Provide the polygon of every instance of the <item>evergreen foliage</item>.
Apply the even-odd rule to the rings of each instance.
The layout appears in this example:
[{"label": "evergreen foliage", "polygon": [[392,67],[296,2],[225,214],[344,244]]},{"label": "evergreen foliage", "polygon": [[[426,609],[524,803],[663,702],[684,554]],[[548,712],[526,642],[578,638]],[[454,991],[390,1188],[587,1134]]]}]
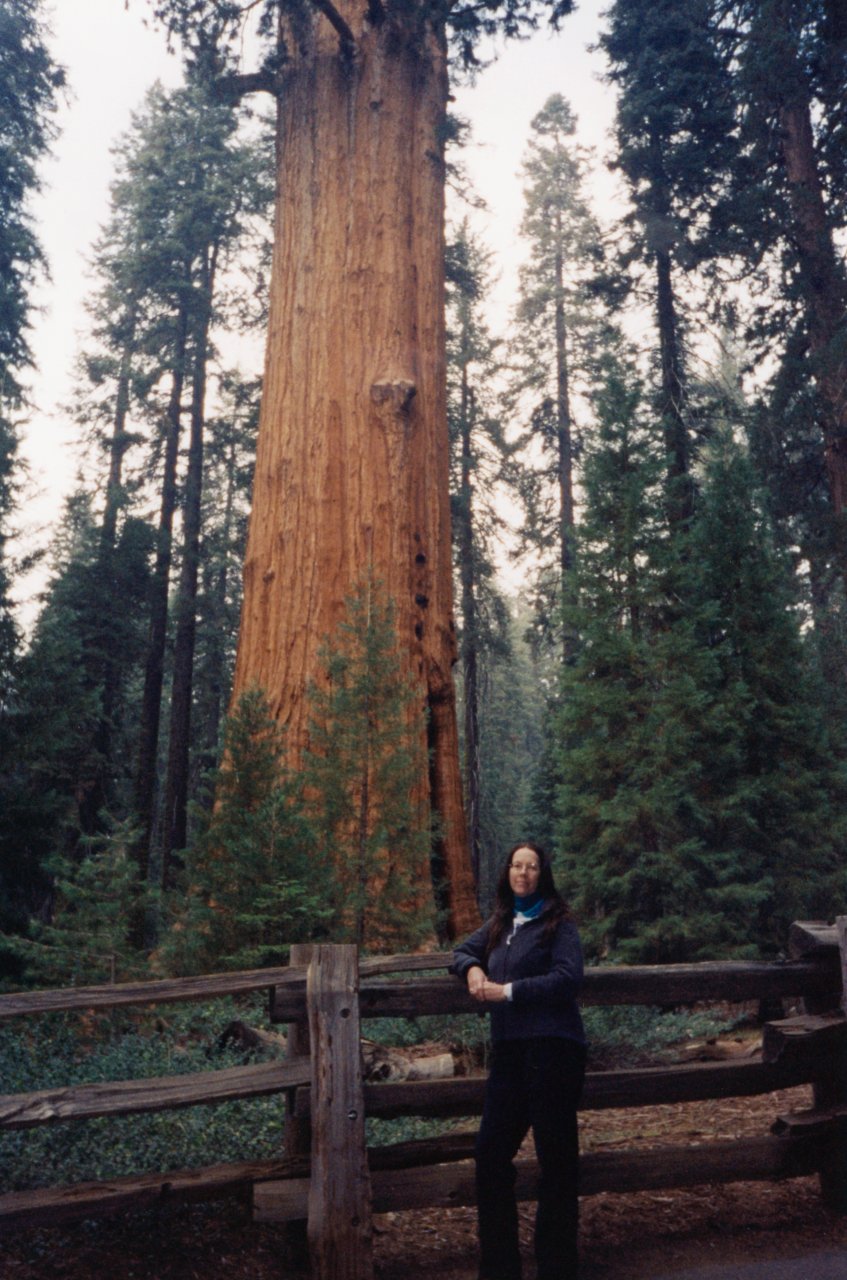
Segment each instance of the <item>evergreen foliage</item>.
[{"label": "evergreen foliage", "polygon": [[432,933],[431,832],[414,799],[424,761],[425,721],[410,678],[401,662],[396,640],[394,604],[369,575],[345,601],[345,614],[321,650],[322,682],[310,688],[310,742],[303,761],[302,778],[316,848],[331,860],[334,875],[325,887],[334,908],[333,940],[352,941],[371,950],[396,951],[416,945]]},{"label": "evergreen foliage", "polygon": [[84,986],[124,981],[144,973],[147,961],[132,946],[130,934],[131,918],[141,895],[129,849],[129,832],[124,826],[92,842],[78,862],[57,854],[47,860],[45,868],[53,880],[50,922],[32,921],[28,935],[2,938],[2,945],[23,960],[26,981],[41,987]]},{"label": "evergreen foliage", "polygon": [[[446,5],[430,0],[403,0],[392,6],[392,17],[400,24],[423,30],[430,26],[449,38],[457,64],[472,73],[479,65],[479,46],[497,34],[512,38],[528,34],[545,18],[555,29],[561,18],[573,10],[573,0],[491,0],[484,6],[465,0]],[[198,59],[235,60],[243,44],[245,6],[235,0],[149,0],[154,15]],[[259,4],[246,7],[256,10],[256,30],[264,45],[260,73],[273,76],[286,56],[288,46],[282,36],[283,18],[291,20],[289,39],[297,37],[302,21],[296,5],[287,0],[262,0]]]},{"label": "evergreen foliage", "polygon": [[214,778],[215,803],[205,830],[185,853],[181,882],[170,898],[170,929],[157,953],[157,964],[169,972],[207,972],[222,968],[249,968],[286,963],[291,942],[307,941],[326,933],[336,908],[328,887],[329,867],[322,859],[304,812],[300,782],[285,770],[284,738],[260,690],[245,692],[225,724],[223,761]]},{"label": "evergreen foliage", "polygon": [[619,364],[612,366],[598,404],[598,434],[585,459],[586,511],[580,534],[578,624],[582,645],[576,664],[565,671],[560,715],[562,864],[568,891],[578,905],[590,951],[630,961],[668,962],[781,947],[790,918],[824,909],[825,898],[844,877],[839,868],[844,771],[818,716],[785,569],[759,501],[749,462],[727,428],[717,433],[702,478],[702,497],[682,553],[660,517],[661,444],[636,382]]},{"label": "evergreen foliage", "polygon": [[19,482],[17,458],[21,412],[27,400],[22,376],[33,363],[29,334],[32,322],[32,289],[46,267],[29,204],[43,184],[39,166],[56,135],[53,117],[65,75],[49,53],[44,8],[40,0],[6,0],[0,10],[0,245],[0,747],[6,747],[10,728],[5,722],[13,699],[14,665],[19,639],[10,598],[12,568],[8,562],[8,545],[13,532],[11,520]]},{"label": "evergreen foliage", "polygon": [[509,651],[508,610],[495,582],[496,541],[505,527],[497,506],[506,448],[495,389],[498,371],[498,342],[491,337],[483,312],[490,283],[490,256],[463,220],[447,252],[447,390],[451,472],[451,506],[455,572],[460,622],[460,663],[462,710],[463,783],[472,868],[478,895],[482,890],[484,852],[483,847],[481,779],[488,766],[483,762],[480,723],[482,690],[490,663]]},{"label": "evergreen foliage", "polygon": [[[537,625],[541,636],[556,638],[561,627],[561,604],[572,588],[576,469],[579,440],[578,409],[591,382],[595,351],[602,341],[600,317],[591,295],[591,283],[603,260],[602,234],[584,196],[589,156],[575,141],[576,118],[568,102],[560,95],[552,95],[531,122],[531,133],[523,165],[524,209],[521,230],[530,252],[519,273],[519,292],[510,351],[512,374],[509,399],[512,415],[523,430],[515,446],[524,463],[514,469],[517,492],[526,515],[521,537],[537,558]],[[564,636],[566,657],[573,637]]]},{"label": "evergreen foliage", "polygon": [[494,894],[505,851],[528,832],[548,848],[554,848],[553,834],[546,824],[553,821],[554,810],[551,806],[539,812],[534,808],[532,787],[547,751],[546,704],[556,685],[558,668],[547,651],[535,652],[525,637],[532,616],[528,604],[518,601],[513,615],[506,620],[503,643],[486,651],[480,690],[479,718],[481,771],[480,782],[480,903],[484,913],[493,903]]},{"label": "evergreen foliage", "polygon": [[[4,719],[9,748],[0,777],[0,874],[4,890],[0,929],[26,931],[28,918],[50,920],[54,862],[64,873],[86,856],[87,838],[109,831],[127,812],[131,782],[129,759],[134,732],[135,681],[144,643],[144,604],[148,580],[151,531],[141,520],[128,519],[114,548],[109,577],[104,577],[99,554],[99,536],[86,493],[79,491],[70,498],[54,543],[54,568],[27,651],[20,657],[13,713]],[[110,680],[109,751],[103,748],[104,704],[107,672]]]},{"label": "evergreen foliage", "polygon": [[628,242],[618,256],[621,268],[647,287],[655,320],[654,376],[655,402],[662,423],[667,466],[665,499],[672,528],[684,531],[693,514],[697,438],[686,364],[686,284],[690,289],[695,268],[710,264],[723,248],[710,217],[715,200],[727,184],[727,173],[738,153],[737,121],[726,58],[718,40],[713,0],[694,0],[689,4],[622,0],[609,10],[609,25],[599,41],[609,61],[608,80],[618,88],[615,163],[627,180],[633,207],[622,223]]}]

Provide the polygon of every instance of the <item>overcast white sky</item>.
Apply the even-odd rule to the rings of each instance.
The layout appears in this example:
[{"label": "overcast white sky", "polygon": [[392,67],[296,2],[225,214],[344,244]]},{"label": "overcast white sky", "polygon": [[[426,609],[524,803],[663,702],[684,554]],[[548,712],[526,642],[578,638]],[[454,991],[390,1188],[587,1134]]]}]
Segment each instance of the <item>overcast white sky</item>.
[{"label": "overcast white sky", "polygon": [[[53,0],[50,16],[55,56],[68,71],[69,95],[57,118],[61,132],[52,159],[44,166],[45,190],[33,209],[50,265],[52,281],[38,293],[42,310],[32,338],[39,369],[31,384],[35,406],[25,436],[23,453],[30,467],[33,490],[26,503],[25,521],[43,544],[73,482],[76,463],[73,448],[74,432],[60,406],[69,399],[71,370],[87,322],[82,303],[89,289],[85,262],[108,209],[108,189],[112,174],[111,148],[129,126],[131,114],[155,79],[174,85],[180,80],[179,58],[167,54],[163,32],[143,25],[150,6],[142,0],[80,0]],[[474,144],[464,158],[473,180],[489,211],[477,218],[479,229],[496,255],[501,278],[497,296],[497,315],[504,316],[510,304],[519,249],[517,231],[521,213],[521,190],[518,172],[532,119],[552,92],[563,93],[578,114],[582,139],[602,152],[613,111],[612,93],[597,80],[601,60],[586,49],[597,37],[603,0],[583,0],[557,36],[542,31],[530,41],[510,44],[473,87],[457,89],[455,108],[472,121]],[[601,173],[597,180],[602,199],[610,199],[611,181]]]}]

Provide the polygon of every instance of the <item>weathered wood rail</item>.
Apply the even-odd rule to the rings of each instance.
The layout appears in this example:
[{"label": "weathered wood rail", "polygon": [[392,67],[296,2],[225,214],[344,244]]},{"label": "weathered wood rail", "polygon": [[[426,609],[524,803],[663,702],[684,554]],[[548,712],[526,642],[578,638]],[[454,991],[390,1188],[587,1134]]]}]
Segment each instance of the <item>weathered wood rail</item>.
[{"label": "weathered wood rail", "polygon": [[[178,1077],[82,1085],[0,1097],[0,1130],[101,1116],[148,1112],[271,1094],[281,1094],[287,1109],[285,1149],[279,1160],[222,1165],[71,1186],[0,1194],[0,1227],[101,1215],[182,1198],[199,1200],[252,1193],[256,1219],[292,1224],[293,1238],[305,1244],[304,1221],[315,1276],[368,1278],[372,1273],[370,1246],[372,1212],[473,1203],[472,1133],[365,1149],[364,1116],[475,1116],[481,1112],[485,1080],[472,1078],[373,1084],[363,1083],[358,1050],[361,1018],[480,1012],[461,985],[444,973],[451,957],[443,953],[362,958],[350,947],[297,947],[289,967],[177,980],[0,996],[0,1018],[196,999],[268,988],[271,1019],[290,1022],[287,1059]],[[588,1073],[582,1107],[592,1110],[761,1094],[807,1082],[815,1088],[813,1109],[776,1119],[771,1133],[758,1137],[655,1150],[587,1153],[581,1161],[581,1192],[630,1191],[819,1174],[828,1204],[847,1210],[847,1027],[843,997],[847,967],[847,916],[834,925],[796,924],[790,932],[790,960],[783,963],[727,962],[686,965],[593,968],[587,972],[582,1003],[673,1005],[709,1000],[744,1001],[775,998],[802,1001],[805,1014],[766,1025],[761,1059]],[[518,1166],[518,1196],[532,1198],[537,1174],[534,1161],[524,1159]]]}]

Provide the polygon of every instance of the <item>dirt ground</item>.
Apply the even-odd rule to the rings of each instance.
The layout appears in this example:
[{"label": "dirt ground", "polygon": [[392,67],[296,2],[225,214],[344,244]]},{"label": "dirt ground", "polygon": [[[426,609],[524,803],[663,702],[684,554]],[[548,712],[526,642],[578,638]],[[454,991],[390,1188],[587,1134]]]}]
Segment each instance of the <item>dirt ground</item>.
[{"label": "dirt ground", "polygon": [[[833,1218],[822,1206],[815,1177],[779,1183],[749,1183],[623,1195],[602,1194],[583,1200],[581,1224],[583,1280],[656,1280],[678,1269],[716,1262],[795,1257],[817,1249],[847,1247],[847,1219]],[[168,1211],[19,1233],[0,1242],[1,1280],[231,1280],[276,1280],[292,1273],[283,1263],[280,1228],[252,1224],[248,1204],[224,1202],[218,1205],[174,1207]],[[752,1099],[732,1099],[630,1110],[587,1113],[581,1120],[583,1150],[641,1147],[766,1133],[777,1114],[811,1105],[810,1090],[801,1088]],[[378,1280],[474,1280],[476,1273],[474,1215],[471,1209],[384,1214],[375,1219],[374,1250]],[[533,1206],[520,1209],[528,1277],[532,1275],[531,1246]]]}]

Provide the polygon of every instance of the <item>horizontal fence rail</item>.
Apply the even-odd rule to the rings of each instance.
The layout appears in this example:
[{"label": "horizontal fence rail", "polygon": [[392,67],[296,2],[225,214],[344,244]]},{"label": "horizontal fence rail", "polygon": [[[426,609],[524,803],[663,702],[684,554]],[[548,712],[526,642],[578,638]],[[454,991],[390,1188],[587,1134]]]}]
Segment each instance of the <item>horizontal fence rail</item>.
[{"label": "horizontal fence rail", "polygon": [[[733,1002],[777,998],[825,996],[841,991],[841,974],[837,952],[812,959],[782,962],[712,962],[659,966],[612,966],[587,969],[580,1003],[601,1006],[640,1004],[660,1006],[722,1000]],[[271,1016],[275,1021],[295,1021],[305,1017],[306,966],[290,966],[204,976],[0,995],[0,1019],[79,1010],[102,1010],[110,1008],[211,999],[265,989],[271,990]],[[483,1016],[462,985],[451,977],[381,981],[379,975],[446,970],[452,957],[444,952],[361,959],[360,1009],[362,1017],[411,1017],[469,1012]]]},{"label": "horizontal fence rail", "polygon": [[[0,996],[0,1018],[202,999],[268,989],[270,1019],[289,1023],[289,1057],[223,1070],[131,1081],[84,1084],[0,1097],[0,1130],[179,1108],[275,1094],[286,1100],[288,1143],[284,1158],[117,1179],[101,1183],[0,1194],[0,1225],[60,1221],[170,1202],[252,1194],[258,1221],[310,1222],[309,1239],[315,1276],[341,1280],[334,1259],[347,1256],[355,1280],[368,1280],[373,1273],[367,1240],[371,1212],[473,1203],[472,1133],[449,1133],[437,1138],[364,1150],[360,1117],[474,1117],[481,1113],[485,1082],[479,1077],[368,1083],[356,1063],[360,1019],[481,1012],[462,984],[445,973],[452,957],[447,952],[357,958],[353,947],[296,947],[287,967],[177,979]],[[586,1111],[760,1095],[802,1084],[813,1085],[815,1104],[810,1110],[777,1118],[771,1135],[641,1151],[587,1152],[581,1161],[581,1192],[630,1191],[818,1173],[832,1207],[847,1208],[847,1024],[842,1006],[847,950],[847,917],[833,925],[792,925],[788,962],[717,962],[664,966],[601,967],[588,969],[581,1002],[596,1005],[638,1004],[665,1007],[708,1001],[802,1000],[807,1014],[766,1024],[761,1058],[588,1072],[582,1106]],[[538,1175],[534,1160],[518,1161],[518,1197],[533,1198]],[[361,1163],[351,1183],[343,1180],[353,1146]],[[339,1041],[349,1044],[346,1053],[334,1059]]]}]

